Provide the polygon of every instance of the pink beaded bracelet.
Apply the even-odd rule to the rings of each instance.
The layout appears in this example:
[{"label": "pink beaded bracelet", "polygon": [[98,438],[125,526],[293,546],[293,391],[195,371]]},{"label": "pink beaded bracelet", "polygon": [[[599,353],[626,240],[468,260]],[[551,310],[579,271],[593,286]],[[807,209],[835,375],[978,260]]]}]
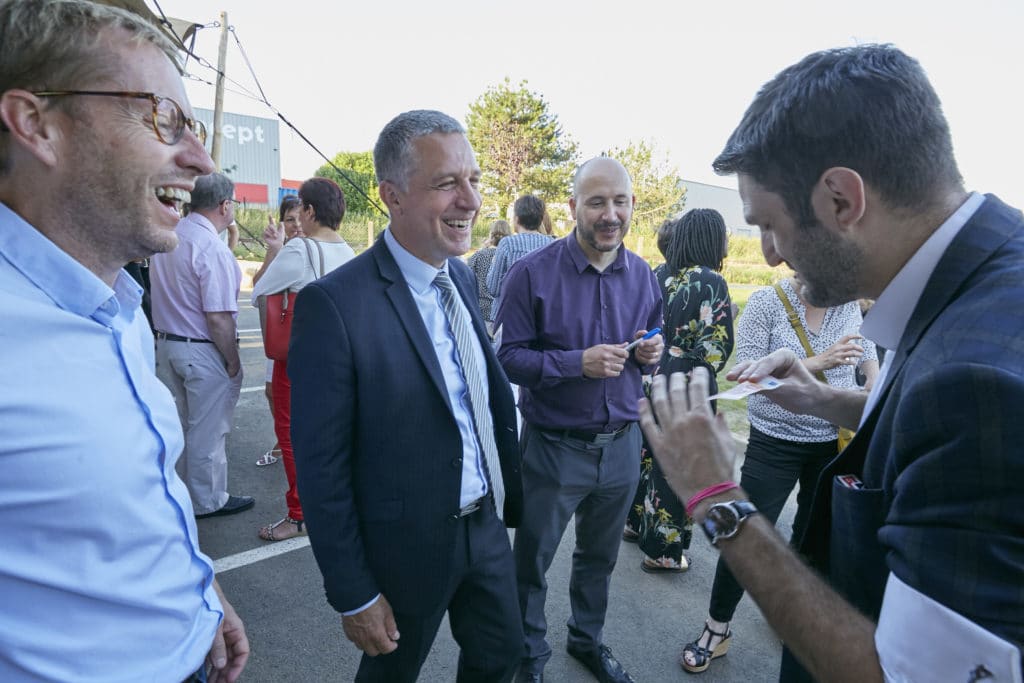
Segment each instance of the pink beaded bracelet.
[{"label": "pink beaded bracelet", "polygon": [[702,500],[739,487],[734,481],[726,481],[715,485],[710,486],[700,491],[691,498],[686,504],[685,509],[688,517],[692,517],[693,510]]}]

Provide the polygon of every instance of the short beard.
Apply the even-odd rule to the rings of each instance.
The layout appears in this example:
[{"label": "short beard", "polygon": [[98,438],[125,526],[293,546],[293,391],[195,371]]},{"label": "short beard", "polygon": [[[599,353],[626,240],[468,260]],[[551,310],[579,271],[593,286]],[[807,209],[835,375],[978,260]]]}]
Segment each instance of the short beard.
[{"label": "short beard", "polygon": [[799,247],[793,261],[803,285],[803,295],[807,302],[816,307],[827,307],[841,305],[858,299],[864,260],[861,250],[853,243],[844,240],[819,224],[801,227],[797,236]]},{"label": "short beard", "polygon": [[605,222],[592,225],[590,231],[584,236],[584,240],[596,251],[605,253],[617,250],[624,240],[625,232],[623,223],[618,223],[616,227],[618,230],[623,231],[623,236],[619,243],[614,246],[603,245],[598,244],[596,236],[598,231],[609,224]]}]

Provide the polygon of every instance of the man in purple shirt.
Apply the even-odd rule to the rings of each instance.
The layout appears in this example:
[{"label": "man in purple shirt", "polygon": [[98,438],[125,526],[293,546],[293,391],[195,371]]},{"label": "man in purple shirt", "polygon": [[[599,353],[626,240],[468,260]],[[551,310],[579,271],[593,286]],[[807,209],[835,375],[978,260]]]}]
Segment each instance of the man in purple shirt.
[{"label": "man in purple shirt", "polygon": [[242,273],[230,249],[217,235],[234,221],[234,183],[221,172],[198,178],[191,195],[191,213],[176,226],[179,245],[173,252],[157,254],[151,260],[152,309],[156,338],[156,372],[173,394],[185,435],[185,448],[177,467],[190,492],[197,518],[233,514],[254,507],[253,497],[230,495],[227,490],[226,440],[240,392],[242,373],[237,342],[237,302]]},{"label": "man in purple shirt", "polygon": [[525,513],[514,542],[519,597],[525,632],[525,653],[518,677],[522,681],[543,681],[543,668],[550,656],[544,612],[547,585],[545,575],[571,516],[576,515],[576,548],[573,556],[567,650],[603,681],[633,681],[601,640],[610,576],[616,562],[622,526],[639,478],[641,438],[638,426],[638,401],[642,397],[641,374],[660,358],[664,343],[658,334],[627,351],[627,343],[661,324],[663,299],[650,267],[638,256],[622,246],[635,204],[630,176],[620,162],[604,157],[588,161],[577,170],[569,206],[577,225],[571,235],[518,261],[507,274],[496,322],[502,344],[498,356],[511,381],[521,386],[520,406],[525,422],[522,440]]}]

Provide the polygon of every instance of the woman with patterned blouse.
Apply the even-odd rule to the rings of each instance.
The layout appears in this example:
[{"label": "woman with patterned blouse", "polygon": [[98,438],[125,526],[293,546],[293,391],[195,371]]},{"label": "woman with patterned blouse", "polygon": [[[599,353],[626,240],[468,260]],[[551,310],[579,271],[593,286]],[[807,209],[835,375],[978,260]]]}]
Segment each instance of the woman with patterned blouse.
[{"label": "woman with patterned blouse", "polygon": [[[855,380],[855,369],[859,368],[867,379],[865,390],[869,390],[879,370],[874,344],[858,335],[862,319],[857,301],[825,309],[811,306],[801,297],[802,285],[797,276],[780,282],[782,292],[796,313],[814,354],[809,357],[787,314],[785,305],[774,287],[765,287],[752,294],[738,323],[736,355],[738,362],[758,359],[780,348],[790,348],[812,373],[822,372],[830,385],[860,391]],[[799,483],[798,506],[790,538],[797,542],[807,525],[811,499],[820,471],[837,453],[837,427],[819,418],[788,412],[764,396],[756,394],[747,399],[750,432],[739,484],[749,494],[750,500],[766,518],[775,523],[794,487]],[[700,637],[685,646],[679,664],[689,672],[704,672],[714,658],[726,654],[731,640],[730,622],[744,591],[719,558],[712,590],[708,618]]]},{"label": "woman with patterned blouse", "polygon": [[[698,366],[707,367],[711,376],[711,393],[718,392],[714,374],[723,369],[733,348],[733,314],[727,285],[720,272],[728,247],[727,231],[722,216],[714,209],[693,209],[675,221],[666,222],[659,231],[659,246],[667,262],[654,270],[663,293],[665,350],[659,369],[659,373],[688,372]],[[645,440],[641,454],[641,479],[623,536],[625,540],[637,541],[645,555],[641,567],[648,573],[685,571],[689,564],[683,553],[690,545],[692,524],[685,512],[685,507],[669,487]]]}]

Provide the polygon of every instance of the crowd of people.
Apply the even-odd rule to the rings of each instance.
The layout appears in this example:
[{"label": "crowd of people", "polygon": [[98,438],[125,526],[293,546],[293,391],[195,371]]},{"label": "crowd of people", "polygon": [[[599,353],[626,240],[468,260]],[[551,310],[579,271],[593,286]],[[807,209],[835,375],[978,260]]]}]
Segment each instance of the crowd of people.
[{"label": "crowd of people", "polygon": [[[746,590],[784,642],[781,680],[1021,680],[1024,454],[1011,427],[1024,387],[1021,353],[1024,221],[1019,210],[963,188],[937,96],[916,61],[891,46],[866,45],[811,54],[761,89],[713,166],[737,177],[747,222],[760,227],[764,258],[794,275],[753,293],[739,317],[722,274],[729,234],[718,212],[698,207],[663,223],[657,234],[664,263],[654,269],[625,246],[636,200],[627,168],[609,156],[589,159],[576,170],[568,202],[572,231],[554,239],[546,205],[531,193],[514,201],[510,225],[494,221],[485,247],[464,263],[481,206],[480,169],[462,124],[440,111],[404,111],[384,126],[373,150],[375,173],[391,222],[359,256],[337,233],[346,208],[343,190],[326,178],[311,178],[268,224],[266,259],[254,277],[253,305],[282,304],[292,317],[288,350],[268,361],[266,382],[276,443],[256,464],[283,463],[286,513],[256,530],[267,543],[308,534],[330,605],[340,613],[344,634],[363,653],[356,681],[415,681],[446,615],[459,650],[457,681],[542,681],[549,658],[547,573],[570,519],[575,520],[566,650],[600,681],[633,681],[602,636],[621,540],[638,542],[644,572],[683,572],[694,527],[721,551],[703,632],[681,647],[680,667],[699,674],[732,645],[731,619]],[[231,179],[215,170],[181,83],[177,51],[162,33],[129,12],[78,0],[0,0],[0,287],[5,293],[5,391],[0,394],[0,506],[10,539],[0,557],[0,680],[235,682],[249,659],[247,632],[199,547],[196,520],[243,513],[256,501],[228,491],[226,444],[242,380],[237,321],[241,271],[229,248],[236,201]],[[750,430],[739,482],[733,481],[734,438],[715,406],[719,375],[735,353],[727,380],[774,386],[747,399]],[[149,258],[153,329],[143,312],[143,290],[123,267]],[[797,513],[788,544],[773,527],[794,486],[799,486]],[[863,320],[857,300],[876,300]]]}]

